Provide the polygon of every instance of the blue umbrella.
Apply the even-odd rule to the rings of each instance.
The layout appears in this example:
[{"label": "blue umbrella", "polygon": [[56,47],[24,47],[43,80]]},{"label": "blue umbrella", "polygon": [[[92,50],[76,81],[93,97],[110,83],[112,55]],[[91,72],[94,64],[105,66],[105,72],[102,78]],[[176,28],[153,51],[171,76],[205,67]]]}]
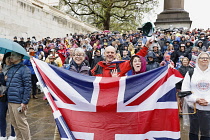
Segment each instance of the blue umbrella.
[{"label": "blue umbrella", "polygon": [[19,44],[15,42],[14,42],[11,40],[3,38],[0,38],[0,53],[3,54],[4,54],[8,52],[13,52],[13,51],[21,54],[24,55],[23,59],[30,59],[30,57],[24,48]]}]

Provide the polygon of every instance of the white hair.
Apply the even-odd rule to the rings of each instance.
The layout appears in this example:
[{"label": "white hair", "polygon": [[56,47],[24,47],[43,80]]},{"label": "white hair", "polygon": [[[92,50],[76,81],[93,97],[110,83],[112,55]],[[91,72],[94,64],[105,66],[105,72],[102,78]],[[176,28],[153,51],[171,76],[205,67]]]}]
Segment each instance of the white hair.
[{"label": "white hair", "polygon": [[81,48],[78,48],[74,49],[73,56],[76,52],[83,53],[85,56],[85,51]]}]

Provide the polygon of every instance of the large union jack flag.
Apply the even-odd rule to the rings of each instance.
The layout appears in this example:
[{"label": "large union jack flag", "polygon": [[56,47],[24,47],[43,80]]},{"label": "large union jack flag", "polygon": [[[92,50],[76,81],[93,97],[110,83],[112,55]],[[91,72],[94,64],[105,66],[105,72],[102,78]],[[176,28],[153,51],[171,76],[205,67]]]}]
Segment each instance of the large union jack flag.
[{"label": "large union jack flag", "polygon": [[180,130],[178,113],[175,90],[175,83],[181,80],[182,78],[181,74],[174,69],[163,67],[137,75],[126,77],[113,78],[105,77],[96,77],[83,75],[50,65],[34,58],[32,62],[34,68],[39,81],[51,106],[55,120],[61,136],[62,140],[180,140]]}]

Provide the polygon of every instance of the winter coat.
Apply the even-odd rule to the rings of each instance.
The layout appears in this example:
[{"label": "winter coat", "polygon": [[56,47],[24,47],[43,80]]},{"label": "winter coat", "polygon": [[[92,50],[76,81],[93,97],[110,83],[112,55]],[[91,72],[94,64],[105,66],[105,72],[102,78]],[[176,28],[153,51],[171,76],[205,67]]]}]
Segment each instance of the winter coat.
[{"label": "winter coat", "polygon": [[126,57],[122,57],[122,60],[130,60],[131,58],[127,55]]},{"label": "winter coat", "polygon": [[[185,46],[187,47],[185,47],[187,52],[190,53],[193,47],[193,43],[192,42],[188,40],[188,42],[187,40]],[[190,45],[187,45],[187,43],[190,43]]]},{"label": "winter coat", "polygon": [[[28,104],[30,98],[31,90],[31,74],[30,69],[21,62],[19,64],[15,64],[8,70],[7,75],[6,85],[8,88],[8,93],[7,91],[8,98],[8,102],[13,103],[22,104],[20,103],[27,104]],[[14,76],[12,75],[14,74]],[[12,77],[13,76],[13,79]]]},{"label": "winter coat", "polygon": [[208,39],[204,38],[203,39],[199,38],[197,41],[196,39],[195,46],[197,46],[198,42],[201,41],[203,42],[203,46],[205,46],[207,50],[208,45],[208,41],[209,43]]},{"label": "winter coat", "polygon": [[30,70],[31,72],[31,74],[35,74],[31,61],[29,59],[25,59],[24,61],[23,59],[23,64],[27,66]]},{"label": "winter coat", "polygon": [[157,62],[153,61],[149,61],[147,65],[146,66],[146,71],[148,71],[159,67],[161,65]]},{"label": "winter coat", "polygon": [[91,38],[90,44],[93,48],[94,43],[98,42],[97,41],[97,39],[93,38]]},{"label": "winter coat", "polygon": [[[159,67],[159,63],[155,61],[156,56],[154,52],[150,51],[149,53],[148,51],[147,59],[148,64],[146,66],[146,71],[148,71]],[[153,59],[153,61],[150,61],[148,58],[148,57],[152,57]]]},{"label": "winter coat", "polygon": [[177,44],[173,43],[174,50],[177,51],[178,51],[180,46],[178,45],[180,44]]},{"label": "winter coat", "polygon": [[22,41],[17,42],[24,48],[25,48],[26,44],[26,42]]},{"label": "winter coat", "polygon": [[182,56],[190,58],[189,57],[189,53],[186,51],[182,51],[180,50],[176,52],[176,56],[174,57],[176,57],[174,61],[175,63],[178,62],[179,57]]},{"label": "winter coat", "polygon": [[105,59],[101,56],[94,56],[94,58],[91,65],[91,70],[99,61],[103,61]]},{"label": "winter coat", "polygon": [[71,64],[68,64],[64,65],[64,68],[69,70],[72,71],[86,75],[89,75],[89,71],[90,69],[85,63],[84,61],[80,66],[77,65],[73,59],[72,60],[70,63]]},{"label": "winter coat", "polygon": [[166,51],[168,47],[169,46],[164,46],[161,48],[161,52],[164,54]]},{"label": "winter coat", "polygon": [[158,44],[159,44],[161,48],[165,45],[166,40],[162,38],[163,39],[158,40]]},{"label": "winter coat", "polygon": [[[154,54],[155,53],[156,56],[155,61],[159,63],[163,60],[163,53],[162,55],[161,51],[154,52],[153,50]],[[158,56],[157,57],[157,55],[158,55]]]}]

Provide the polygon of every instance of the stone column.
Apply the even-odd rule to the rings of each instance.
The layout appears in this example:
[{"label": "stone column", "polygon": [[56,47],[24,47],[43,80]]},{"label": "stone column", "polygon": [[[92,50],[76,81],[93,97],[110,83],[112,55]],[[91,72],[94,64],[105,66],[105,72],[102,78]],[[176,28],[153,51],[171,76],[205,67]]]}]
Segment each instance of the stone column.
[{"label": "stone column", "polygon": [[171,26],[177,28],[184,27],[189,29],[191,25],[192,21],[190,19],[189,14],[188,12],[184,10],[184,0],[164,0],[164,11],[160,13],[157,17],[155,24],[157,28],[158,27],[165,29],[169,28]]},{"label": "stone column", "polygon": [[184,10],[184,0],[164,0],[164,11],[169,10],[180,10],[178,9],[183,10]]}]

